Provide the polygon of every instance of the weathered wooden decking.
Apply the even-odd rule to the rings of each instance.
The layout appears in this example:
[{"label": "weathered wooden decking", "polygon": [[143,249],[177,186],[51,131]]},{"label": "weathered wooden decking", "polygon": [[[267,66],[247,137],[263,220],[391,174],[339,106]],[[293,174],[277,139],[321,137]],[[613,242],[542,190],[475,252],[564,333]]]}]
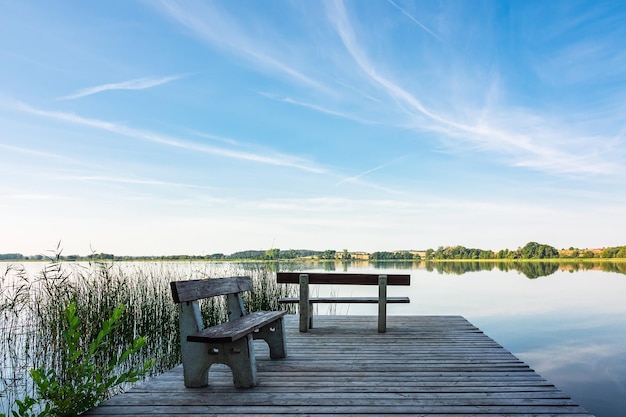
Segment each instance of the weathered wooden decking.
[{"label": "weathered wooden decking", "polygon": [[184,388],[181,366],[176,368],[111,399],[87,415],[143,416],[148,415],[197,416],[220,415],[228,416],[273,415],[395,415],[453,415],[457,417],[473,415],[557,416],[591,415],[567,396],[461,316],[389,316],[387,333],[377,333],[377,320],[375,316],[315,316],[314,328],[308,333],[299,333],[297,316],[287,316],[288,359],[270,360],[268,350],[262,341],[256,341],[259,385],[251,389],[234,389],[229,369],[222,366],[210,368],[210,387],[191,389]]}]

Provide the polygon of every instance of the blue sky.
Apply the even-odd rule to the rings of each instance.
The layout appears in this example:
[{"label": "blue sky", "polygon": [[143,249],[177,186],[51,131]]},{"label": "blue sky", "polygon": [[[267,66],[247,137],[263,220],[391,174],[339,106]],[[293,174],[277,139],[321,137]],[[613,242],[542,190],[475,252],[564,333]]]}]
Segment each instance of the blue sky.
[{"label": "blue sky", "polygon": [[532,240],[562,248],[626,245],[626,3],[595,1],[205,1],[125,1],[93,2],[0,1],[0,252],[43,253],[61,243],[65,254],[99,252],[132,255],[231,253],[243,249],[328,249],[357,251],[423,249],[456,244],[487,249],[514,249]]}]

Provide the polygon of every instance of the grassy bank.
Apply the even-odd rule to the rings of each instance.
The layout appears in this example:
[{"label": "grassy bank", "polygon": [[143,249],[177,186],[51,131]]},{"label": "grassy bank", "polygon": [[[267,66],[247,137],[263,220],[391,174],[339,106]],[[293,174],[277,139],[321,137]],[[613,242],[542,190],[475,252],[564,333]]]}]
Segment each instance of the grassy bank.
[{"label": "grassy bank", "polygon": [[[168,263],[159,262],[133,263],[64,263],[55,258],[43,270],[31,277],[22,264],[8,264],[0,274],[0,365],[0,413],[8,413],[15,408],[15,401],[27,395],[35,396],[33,384],[28,375],[28,371],[42,366],[47,369],[54,369],[62,374],[67,365],[67,359],[64,355],[63,334],[67,329],[63,319],[66,308],[73,301],[76,305],[76,313],[82,324],[82,335],[80,343],[86,346],[96,337],[101,325],[112,313],[116,306],[124,306],[125,310],[120,327],[114,333],[103,356],[97,359],[106,362],[118,354],[138,336],[144,336],[148,342],[124,367],[143,364],[149,358],[156,362],[150,374],[158,374],[180,364],[180,350],[177,307],[171,299],[169,281],[240,275],[252,276],[255,290],[244,298],[249,311],[264,309],[278,310],[278,298],[287,294],[287,288],[276,284],[272,268],[267,265],[254,264]],[[221,297],[202,304],[203,315],[209,325],[226,320],[225,302]]]}]

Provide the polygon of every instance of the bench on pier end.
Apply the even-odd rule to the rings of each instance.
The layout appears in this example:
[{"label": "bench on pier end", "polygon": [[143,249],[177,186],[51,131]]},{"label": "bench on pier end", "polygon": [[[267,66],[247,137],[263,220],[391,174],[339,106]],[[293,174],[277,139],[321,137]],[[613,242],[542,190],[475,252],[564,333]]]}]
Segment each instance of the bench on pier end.
[{"label": "bench on pier end", "polygon": [[[184,379],[185,387],[203,387],[208,385],[209,367],[217,362],[229,366],[232,372],[234,386],[241,388],[255,387],[257,381],[255,356],[253,339],[264,339],[269,346],[271,358],[283,358],[287,356],[284,334],[284,311],[262,311],[246,314],[241,293],[252,290],[252,282],[250,277],[232,277],[197,280],[175,281],[170,283],[174,302],[179,305],[180,319],[180,334]],[[199,306],[199,300],[221,295],[226,295],[228,318],[228,322],[205,329]]]},{"label": "bench on pier end", "polygon": [[[289,272],[277,272],[277,283],[300,284],[300,298],[280,298],[278,303],[287,304],[299,304],[300,321],[299,326],[300,332],[306,332],[313,327],[313,303],[371,303],[378,304],[378,333],[386,333],[386,312],[387,304],[394,303],[410,303],[409,297],[387,297],[387,285],[410,285],[410,274],[386,274],[382,275],[374,274],[348,273],[311,273]],[[327,297],[313,298],[309,296],[309,284],[375,285],[377,285],[379,290],[378,297]]]}]

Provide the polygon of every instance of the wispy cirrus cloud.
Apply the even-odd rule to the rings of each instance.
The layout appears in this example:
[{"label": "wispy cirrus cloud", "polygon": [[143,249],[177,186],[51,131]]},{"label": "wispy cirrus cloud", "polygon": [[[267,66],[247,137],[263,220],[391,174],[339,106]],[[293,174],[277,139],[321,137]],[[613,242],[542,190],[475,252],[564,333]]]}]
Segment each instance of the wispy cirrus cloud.
[{"label": "wispy cirrus cloud", "polygon": [[[482,113],[474,111],[478,101],[466,102],[459,100],[456,104],[457,112],[432,98],[428,104],[405,87],[377,69],[365,46],[360,43],[361,38],[353,25],[347,9],[341,0],[327,3],[327,17],[337,33],[343,45],[359,71],[363,73],[372,85],[379,89],[391,98],[392,104],[398,112],[405,114],[411,128],[437,133],[441,141],[452,149],[462,144],[483,151],[493,152],[503,156],[509,165],[562,175],[613,175],[625,171],[618,162],[613,162],[610,153],[597,145],[598,140],[578,131],[574,131],[565,124],[555,123],[547,118],[515,108],[498,108],[492,103],[484,104]],[[586,152],[591,146],[595,149],[594,153]],[[439,106],[432,106],[433,99]]]},{"label": "wispy cirrus cloud", "polygon": [[359,38],[353,27],[343,2],[336,1],[328,4],[330,4],[328,14],[329,19],[334,26],[344,46],[359,68],[376,86],[381,87],[389,94],[398,101],[409,105],[411,109],[416,110],[424,116],[438,122],[444,122],[443,118],[431,111],[415,97],[379,73],[367,55],[366,51],[360,44],[358,40]]},{"label": "wispy cirrus cloud", "polygon": [[4,144],[0,143],[0,149],[4,149],[11,152],[18,153],[26,155],[33,157],[39,157],[49,159],[56,159],[66,161],[72,161],[71,158],[66,157],[66,156],[54,153],[42,151],[37,149],[27,148],[20,146],[16,146]]},{"label": "wispy cirrus cloud", "polygon": [[417,19],[412,15],[398,5],[393,1],[391,0],[387,0],[388,2],[402,13],[407,17],[413,22],[430,35],[439,40],[442,41],[442,38]]},{"label": "wispy cirrus cloud", "polygon": [[250,61],[260,68],[277,72],[301,83],[322,91],[331,92],[332,90],[288,63],[280,57],[278,52],[262,42],[263,37],[254,37],[247,33],[236,20],[230,17],[227,13],[219,11],[213,2],[204,3],[200,6],[186,2],[181,3],[169,0],[162,0],[157,7],[164,14],[184,26],[210,46],[224,50]]},{"label": "wispy cirrus cloud", "polygon": [[192,131],[191,132],[192,134],[197,136],[200,137],[227,144],[233,146],[239,146],[239,142],[234,139],[227,137],[217,135],[202,133],[204,132]]},{"label": "wispy cirrus cloud", "polygon": [[162,186],[179,188],[179,187],[199,189],[207,189],[212,187],[200,185],[166,181],[150,179],[127,177],[122,177],[98,175],[80,175],[76,176],[63,176],[59,179],[68,180],[72,180],[85,182],[106,183],[132,184],[137,185],[143,185]]},{"label": "wispy cirrus cloud", "polygon": [[57,98],[60,100],[72,100],[112,90],[142,90],[162,85],[182,78],[186,76],[185,74],[179,74],[177,75],[162,77],[145,77],[114,83],[110,83],[91,87],[79,90],[71,94]]},{"label": "wispy cirrus cloud", "polygon": [[41,110],[20,102],[15,102],[11,104],[15,110],[43,117],[102,130],[144,141],[150,142],[172,147],[235,159],[276,166],[288,167],[307,172],[319,174],[326,173],[326,170],[300,157],[274,152],[268,152],[264,154],[259,152],[245,151],[188,142],[180,139],[111,122],[87,118],[71,113]]},{"label": "wispy cirrus cloud", "polygon": [[[376,186],[375,184],[363,183],[362,178],[371,173],[382,169],[392,165],[399,161],[407,158],[406,156],[402,156],[391,161],[377,166],[366,170],[354,176],[344,178],[335,184],[336,186],[340,185],[344,183],[360,183],[372,186]],[[400,193],[399,191],[395,191],[390,187],[386,186],[388,187],[384,187],[385,191],[396,193]]]},{"label": "wispy cirrus cloud", "polygon": [[271,94],[265,93],[259,93],[262,95],[270,99],[306,108],[322,113],[358,122],[364,124],[381,124],[375,121],[359,117],[352,114],[347,113],[334,110],[315,104],[305,102],[288,97],[279,97]]}]

